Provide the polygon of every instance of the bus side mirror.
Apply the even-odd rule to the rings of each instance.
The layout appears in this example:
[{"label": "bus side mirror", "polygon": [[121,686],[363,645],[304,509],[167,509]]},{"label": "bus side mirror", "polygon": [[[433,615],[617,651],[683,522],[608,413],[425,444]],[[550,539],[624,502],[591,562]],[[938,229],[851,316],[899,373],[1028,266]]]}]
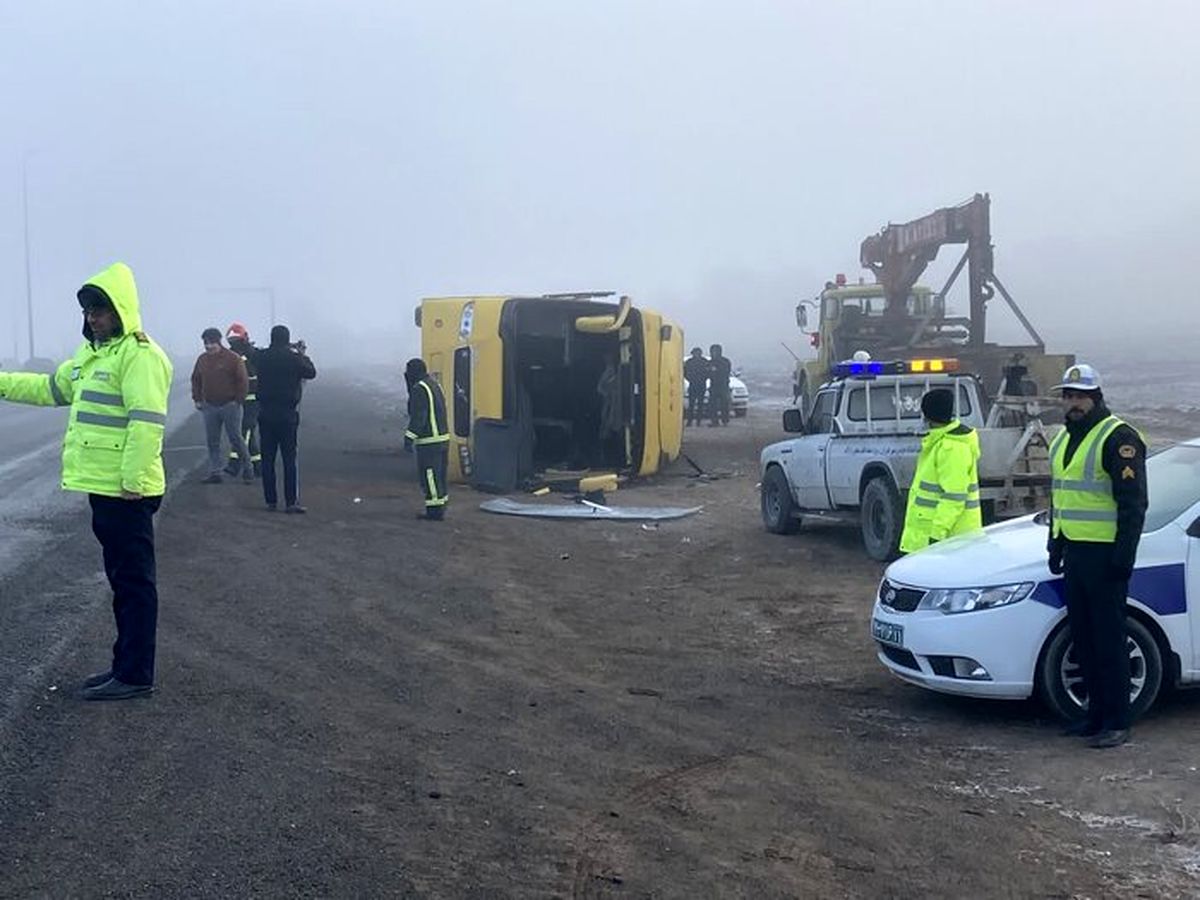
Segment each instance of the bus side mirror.
[{"label": "bus side mirror", "polygon": [[796,317],[797,325],[802,329],[807,329],[807,309],[803,304],[796,307]]},{"label": "bus side mirror", "polygon": [[783,430],[788,433],[803,433],[805,430],[805,425],[803,412],[797,408],[790,408],[783,411]]}]

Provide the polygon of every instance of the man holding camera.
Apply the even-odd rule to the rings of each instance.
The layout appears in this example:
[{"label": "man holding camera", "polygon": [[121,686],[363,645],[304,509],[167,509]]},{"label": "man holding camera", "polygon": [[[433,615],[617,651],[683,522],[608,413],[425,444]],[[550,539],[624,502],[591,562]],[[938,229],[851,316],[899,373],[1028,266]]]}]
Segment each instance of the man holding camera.
[{"label": "man holding camera", "polygon": [[258,376],[257,393],[259,409],[259,425],[262,455],[262,477],[264,497],[268,509],[274,511],[278,506],[275,466],[277,453],[282,455],[285,513],[302,515],[307,510],[298,504],[297,442],[299,419],[298,407],[302,396],[302,382],[316,377],[315,366],[307,356],[304,341],[291,344],[289,328],[277,324],[271,330],[269,348],[257,350],[252,356]]}]

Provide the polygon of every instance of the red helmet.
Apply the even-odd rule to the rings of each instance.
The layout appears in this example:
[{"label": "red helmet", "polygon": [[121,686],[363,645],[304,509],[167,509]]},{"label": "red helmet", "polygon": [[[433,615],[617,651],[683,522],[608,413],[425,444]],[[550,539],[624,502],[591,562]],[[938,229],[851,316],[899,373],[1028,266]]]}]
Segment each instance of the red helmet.
[{"label": "red helmet", "polygon": [[248,340],[249,336],[248,332],[244,325],[238,322],[235,322],[229,326],[226,335],[226,339],[237,338],[244,340]]}]

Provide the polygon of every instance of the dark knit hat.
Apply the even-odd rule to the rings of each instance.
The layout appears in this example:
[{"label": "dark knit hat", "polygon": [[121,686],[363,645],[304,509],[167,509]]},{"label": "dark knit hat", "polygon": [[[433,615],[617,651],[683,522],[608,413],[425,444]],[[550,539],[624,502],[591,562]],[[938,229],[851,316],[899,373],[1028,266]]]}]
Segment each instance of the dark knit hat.
[{"label": "dark knit hat", "polygon": [[270,336],[270,345],[275,347],[284,346],[290,343],[290,331],[288,327],[284,325],[276,325],[271,329]]},{"label": "dark knit hat", "polygon": [[931,390],[925,393],[921,401],[921,411],[925,418],[932,422],[947,423],[953,420],[954,396],[951,390],[940,388]]}]

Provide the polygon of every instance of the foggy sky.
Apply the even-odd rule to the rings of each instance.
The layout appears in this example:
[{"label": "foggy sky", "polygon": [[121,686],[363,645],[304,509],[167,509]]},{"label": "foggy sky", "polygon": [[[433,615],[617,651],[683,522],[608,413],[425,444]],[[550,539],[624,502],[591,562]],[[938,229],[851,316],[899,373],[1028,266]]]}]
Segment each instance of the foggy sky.
[{"label": "foggy sky", "polygon": [[[179,354],[198,353],[201,328],[241,319],[266,343],[266,295],[218,290],[271,285],[282,316],[320,361],[337,347],[375,359],[402,360],[418,347],[411,311],[422,295],[613,289],[668,313],[683,325],[689,344],[722,341],[735,360],[763,353],[787,365],[779,340],[801,347],[792,309],[838,271],[856,279],[859,241],[882,226],[990,191],[997,271],[1055,350],[1083,350],[1104,338],[1146,342],[1157,328],[1189,341],[1200,332],[1190,261],[1200,227],[1196,30],[1200,13],[1191,3],[897,2],[517,2],[409,3],[360,0],[0,3],[0,312],[0,357],[26,353],[21,166],[28,165],[33,295],[40,353],[60,357],[78,341],[74,292],[84,278],[115,259],[128,261],[140,281],[147,330]],[[923,281],[938,286],[958,256],[948,247]],[[998,300],[991,309],[995,338],[1016,336]]]}]

